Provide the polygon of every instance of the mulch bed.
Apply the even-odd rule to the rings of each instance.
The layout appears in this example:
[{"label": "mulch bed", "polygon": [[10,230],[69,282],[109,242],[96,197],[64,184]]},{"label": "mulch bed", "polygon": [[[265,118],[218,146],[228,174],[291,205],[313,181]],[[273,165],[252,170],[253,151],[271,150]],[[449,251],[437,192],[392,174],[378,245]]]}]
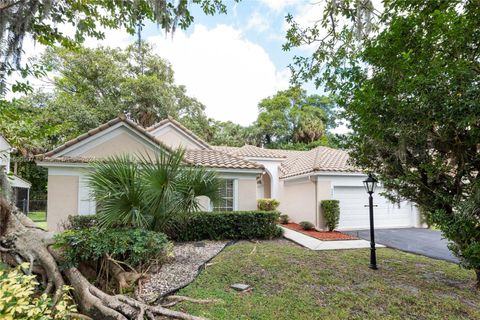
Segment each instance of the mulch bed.
[{"label": "mulch bed", "polygon": [[287,224],[283,224],[280,226],[290,229],[307,235],[312,237],[323,241],[344,240],[356,240],[359,239],[354,236],[337,231],[324,231],[310,230],[308,231],[303,229],[299,224],[293,223],[289,223]]}]

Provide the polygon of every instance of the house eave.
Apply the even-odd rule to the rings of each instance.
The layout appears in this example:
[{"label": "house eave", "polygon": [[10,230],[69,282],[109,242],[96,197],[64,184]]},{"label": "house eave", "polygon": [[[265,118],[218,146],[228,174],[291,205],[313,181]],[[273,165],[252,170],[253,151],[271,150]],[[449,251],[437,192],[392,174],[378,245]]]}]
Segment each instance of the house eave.
[{"label": "house eave", "polygon": [[359,177],[366,176],[366,174],[360,172],[340,171],[311,171],[309,172],[296,175],[292,175],[284,177],[280,177],[281,180],[286,181],[300,179],[305,178],[311,176],[352,176]]}]

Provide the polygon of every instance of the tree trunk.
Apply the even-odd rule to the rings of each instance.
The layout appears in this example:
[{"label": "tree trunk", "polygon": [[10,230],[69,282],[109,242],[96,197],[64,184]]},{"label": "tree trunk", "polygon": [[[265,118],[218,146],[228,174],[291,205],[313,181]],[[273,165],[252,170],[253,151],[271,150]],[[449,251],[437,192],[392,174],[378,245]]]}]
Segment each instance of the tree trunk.
[{"label": "tree trunk", "polygon": [[[27,272],[31,273],[41,269],[45,278],[45,292],[52,293],[55,302],[59,299],[62,293],[63,286],[67,283],[73,288],[74,299],[80,312],[94,319],[118,320],[141,319],[154,319],[158,316],[164,316],[177,319],[194,320],[203,320],[204,318],[194,316],[181,312],[170,310],[162,306],[150,306],[141,301],[120,295],[114,296],[107,294],[91,284],[80,272],[77,268],[70,268],[61,272],[58,266],[61,254],[49,247],[53,242],[53,234],[40,229],[28,218],[24,214],[13,208],[4,200],[0,198],[0,222],[8,222],[2,228],[0,236],[0,252],[2,260],[10,264],[19,264],[23,262],[29,262],[31,267]],[[9,213],[8,219],[3,215]]]}]

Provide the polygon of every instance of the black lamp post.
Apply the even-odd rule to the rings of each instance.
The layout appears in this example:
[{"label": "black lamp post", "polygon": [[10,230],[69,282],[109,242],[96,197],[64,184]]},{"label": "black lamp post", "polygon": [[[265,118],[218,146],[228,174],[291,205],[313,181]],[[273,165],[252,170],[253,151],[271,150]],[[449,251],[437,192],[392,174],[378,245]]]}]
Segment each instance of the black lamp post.
[{"label": "black lamp post", "polygon": [[377,181],[370,173],[366,180],[363,182],[366,190],[369,195],[369,206],[370,228],[370,269],[377,270],[376,255],[375,243],[374,230],[374,226],[373,203],[373,199],[372,195],[374,192],[376,187]]}]

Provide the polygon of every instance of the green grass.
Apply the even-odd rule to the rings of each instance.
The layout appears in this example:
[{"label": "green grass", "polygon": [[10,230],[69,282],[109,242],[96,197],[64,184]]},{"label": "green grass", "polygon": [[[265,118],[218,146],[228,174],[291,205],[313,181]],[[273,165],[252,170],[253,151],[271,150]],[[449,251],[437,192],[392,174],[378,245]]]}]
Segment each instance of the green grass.
[{"label": "green grass", "polygon": [[[179,305],[177,309],[212,319],[414,319],[480,319],[480,294],[473,289],[474,281],[474,273],[460,268],[455,264],[406,253],[391,249],[378,249],[379,270],[375,271],[369,269],[369,250],[324,251],[316,252],[305,249],[286,241],[259,242],[253,254],[254,243],[242,242],[228,247],[219,255],[212,262],[191,285],[181,290],[178,294],[199,298],[220,299],[224,302],[202,305],[186,303]],[[246,283],[252,285],[254,289],[247,293],[238,293],[228,287],[234,283]]]},{"label": "green grass", "polygon": [[33,211],[28,214],[28,217],[36,223],[36,225],[46,230],[47,230],[46,213],[47,212],[41,211]]}]

